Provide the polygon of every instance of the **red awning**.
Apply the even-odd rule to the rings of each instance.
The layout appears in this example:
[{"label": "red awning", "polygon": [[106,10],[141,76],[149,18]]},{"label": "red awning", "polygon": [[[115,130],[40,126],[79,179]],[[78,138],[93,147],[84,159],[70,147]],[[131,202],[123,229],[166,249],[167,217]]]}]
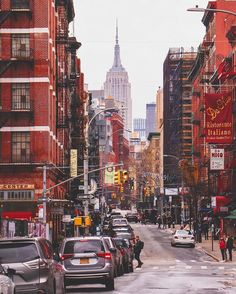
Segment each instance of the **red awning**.
[{"label": "red awning", "polygon": [[2,218],[16,219],[21,220],[31,220],[33,215],[34,214],[30,211],[13,211],[9,212],[3,211],[2,214]]},{"label": "red awning", "polygon": [[214,213],[216,213],[220,212],[220,207],[223,207],[227,205],[231,200],[231,198],[230,197],[220,196],[215,196],[216,198],[216,207],[214,209]]}]

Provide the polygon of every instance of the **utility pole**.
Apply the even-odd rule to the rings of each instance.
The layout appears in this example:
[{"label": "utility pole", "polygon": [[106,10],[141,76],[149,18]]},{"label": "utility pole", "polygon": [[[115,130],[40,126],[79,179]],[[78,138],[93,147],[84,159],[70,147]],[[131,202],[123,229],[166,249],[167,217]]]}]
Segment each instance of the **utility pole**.
[{"label": "utility pole", "polygon": [[47,168],[45,164],[43,167],[43,223],[46,224],[47,220],[47,198],[46,194],[47,190],[46,185],[46,174]]}]

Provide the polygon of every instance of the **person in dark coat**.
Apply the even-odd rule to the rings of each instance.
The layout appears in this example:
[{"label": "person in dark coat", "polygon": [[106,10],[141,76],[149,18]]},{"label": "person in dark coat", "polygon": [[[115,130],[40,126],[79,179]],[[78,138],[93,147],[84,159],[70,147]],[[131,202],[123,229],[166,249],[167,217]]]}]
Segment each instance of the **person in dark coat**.
[{"label": "person in dark coat", "polygon": [[229,260],[232,261],[232,251],[234,246],[233,245],[233,236],[228,236],[226,243],[226,250],[228,251],[229,255]]},{"label": "person in dark coat", "polygon": [[137,268],[142,268],[140,267],[144,264],[143,263],[140,259],[141,250],[142,250],[144,246],[144,242],[140,240],[139,236],[136,236],[135,240],[134,251],[134,256],[135,258],[138,262]]}]

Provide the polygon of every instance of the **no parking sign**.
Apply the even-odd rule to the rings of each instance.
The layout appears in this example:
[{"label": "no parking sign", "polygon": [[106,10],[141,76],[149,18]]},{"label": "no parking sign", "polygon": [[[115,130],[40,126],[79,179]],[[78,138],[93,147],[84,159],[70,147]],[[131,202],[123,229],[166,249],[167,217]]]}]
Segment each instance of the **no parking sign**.
[{"label": "no parking sign", "polygon": [[211,148],[210,155],[210,170],[224,170],[224,149],[215,149]]}]

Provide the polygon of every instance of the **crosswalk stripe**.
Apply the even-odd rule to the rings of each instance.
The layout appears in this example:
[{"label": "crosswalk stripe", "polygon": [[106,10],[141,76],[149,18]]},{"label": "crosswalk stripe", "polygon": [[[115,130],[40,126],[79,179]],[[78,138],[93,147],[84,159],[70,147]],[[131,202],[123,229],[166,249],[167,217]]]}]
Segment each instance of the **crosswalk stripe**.
[{"label": "crosswalk stripe", "polygon": [[180,260],[176,259],[176,261],[177,263],[182,262]]},{"label": "crosswalk stripe", "polygon": [[155,270],[160,268],[158,267],[160,266],[156,266],[152,268]]},{"label": "crosswalk stripe", "polygon": [[170,269],[174,269],[176,267],[174,266],[169,266]]},{"label": "crosswalk stripe", "polygon": [[224,267],[218,267],[218,269],[223,270],[224,270]]},{"label": "crosswalk stripe", "polygon": [[193,268],[191,267],[193,266],[187,266],[184,268],[189,269]]},{"label": "crosswalk stripe", "polygon": [[201,269],[207,269],[207,266],[201,266]]},{"label": "crosswalk stripe", "polygon": [[192,262],[196,262],[196,260],[189,260]]}]

